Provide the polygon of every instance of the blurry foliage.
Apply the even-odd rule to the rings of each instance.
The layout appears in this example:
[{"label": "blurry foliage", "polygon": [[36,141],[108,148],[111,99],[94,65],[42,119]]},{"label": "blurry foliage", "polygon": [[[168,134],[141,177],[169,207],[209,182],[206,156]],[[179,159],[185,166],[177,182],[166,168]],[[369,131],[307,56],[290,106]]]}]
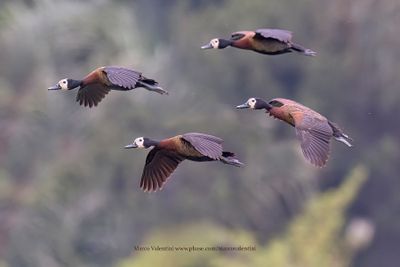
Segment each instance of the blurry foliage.
[{"label": "blurry foliage", "polygon": [[309,267],[328,266],[336,267],[341,266],[348,266],[351,255],[351,251],[347,251],[341,234],[345,221],[345,215],[347,207],[351,204],[357,195],[359,190],[368,176],[368,172],[364,166],[356,166],[348,176],[341,186],[337,189],[330,190],[318,197],[308,202],[303,214],[294,219],[284,237],[270,243],[265,255],[266,260],[264,263],[268,266],[305,266]]},{"label": "blurry foliage", "polygon": [[[303,213],[294,218],[283,235],[275,238],[265,246],[259,244],[251,234],[244,231],[228,230],[221,226],[205,224],[183,225],[176,226],[172,229],[165,229],[151,233],[148,238],[136,245],[142,247],[149,247],[150,251],[133,251],[131,257],[116,265],[120,267],[156,266],[176,267],[185,266],[202,267],[207,266],[220,267],[224,266],[243,267],[248,266],[257,267],[269,266],[292,267],[317,267],[324,266],[341,267],[348,266],[352,255],[350,251],[345,251],[346,247],[341,232],[344,226],[346,209],[357,195],[360,188],[368,176],[367,170],[362,166],[356,166],[339,188],[330,190],[309,200],[304,209]],[[193,251],[189,252],[175,251],[157,251],[151,250],[151,246],[170,247],[211,247],[222,246],[226,247],[255,246],[257,251],[212,251]]]},{"label": "blurry foliage", "polygon": [[[398,35],[400,2],[393,0],[290,1],[286,0],[222,1],[96,0],[82,1],[17,0],[0,2],[0,147],[0,266],[110,266],[129,255],[134,245],[138,244],[154,230],[173,229],[199,220],[222,228],[223,233],[242,231],[270,250],[274,244],[281,247],[279,255],[287,253],[291,237],[285,236],[276,241],[276,236],[292,224],[291,219],[303,211],[305,203],[319,191],[329,190],[340,184],[349,171],[359,164],[368,167],[369,177],[347,216],[363,216],[376,223],[376,237],[370,247],[354,259],[353,266],[396,266],[400,259],[394,247],[400,246],[399,209],[400,124],[395,120],[400,108]],[[159,139],[190,131],[206,132],[224,138],[226,148],[236,152],[247,165],[241,170],[217,163],[183,162],[160,193],[144,194],[138,186],[147,151],[126,151],[121,148],[138,136],[147,136]],[[251,96],[292,98],[319,111],[340,125],[355,141],[352,150],[333,141],[331,157],[326,169],[315,169],[303,160],[293,129],[258,112],[237,111],[233,107]],[[64,77],[79,78],[100,65],[122,65],[137,69],[160,82],[171,94],[163,97],[140,89],[130,92],[111,92],[98,107],[89,110],[75,103],[75,92],[49,92],[45,89]],[[317,51],[319,57],[309,58],[293,54],[271,57],[231,48],[218,51],[203,51],[198,48],[213,37],[227,37],[232,31],[275,26],[292,30],[296,41]],[[336,234],[343,219],[341,214],[332,214],[331,227],[330,237]]]}]

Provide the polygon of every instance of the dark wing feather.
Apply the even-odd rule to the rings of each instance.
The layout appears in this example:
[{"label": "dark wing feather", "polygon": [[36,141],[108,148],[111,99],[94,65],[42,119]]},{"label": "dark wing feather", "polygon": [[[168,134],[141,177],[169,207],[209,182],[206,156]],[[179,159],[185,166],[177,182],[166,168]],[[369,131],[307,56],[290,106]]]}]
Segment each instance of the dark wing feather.
[{"label": "dark wing feather", "polygon": [[256,33],[254,37],[254,38],[265,39],[275,39],[285,43],[287,43],[291,42],[292,36],[292,32],[290,31],[278,29],[259,29],[255,31]]},{"label": "dark wing feather", "polygon": [[76,100],[80,105],[89,106],[90,108],[94,106],[97,106],[100,101],[101,103],[101,101],[110,90],[110,89],[106,87],[99,83],[93,83],[95,84],[91,84],[81,87],[79,90],[77,95]]},{"label": "dark wing feather", "polygon": [[187,133],[182,135],[182,138],[186,141],[190,143],[195,149],[203,155],[216,160],[219,159],[222,155],[223,148],[222,147],[223,140],[217,137],[210,135],[199,133]]},{"label": "dark wing feather", "polygon": [[321,167],[325,165],[328,159],[330,151],[330,140],[333,134],[332,130],[327,121],[316,118],[310,116],[304,115],[301,120],[295,120],[296,135],[301,143],[302,152],[306,159],[316,166]]},{"label": "dark wing feather", "polygon": [[162,189],[162,187],[171,174],[177,167],[180,162],[184,160],[184,158],[173,152],[157,148],[153,148],[147,156],[145,165],[141,179],[140,183],[140,187],[145,191],[155,191],[158,189]]},{"label": "dark wing feather", "polygon": [[245,34],[238,32],[234,32],[236,33],[232,33],[230,39],[230,40],[235,41],[242,39],[245,35]]},{"label": "dark wing feather", "polygon": [[114,85],[128,89],[132,89],[135,88],[137,83],[140,79],[142,74],[139,72],[130,69],[119,67],[114,67],[110,66],[108,67],[104,67],[103,71],[104,71],[109,81]]}]

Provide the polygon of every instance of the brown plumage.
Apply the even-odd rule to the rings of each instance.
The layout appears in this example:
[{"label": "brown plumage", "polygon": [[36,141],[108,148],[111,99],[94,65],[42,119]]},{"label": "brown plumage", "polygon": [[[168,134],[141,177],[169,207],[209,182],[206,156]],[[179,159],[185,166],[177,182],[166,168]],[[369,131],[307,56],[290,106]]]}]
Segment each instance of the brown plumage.
[{"label": "brown plumage", "polygon": [[292,41],[292,32],[286,30],[276,29],[260,29],[253,31],[241,31],[232,33],[230,39],[228,40],[220,38],[214,38],[208,44],[201,47],[203,49],[222,49],[230,46],[242,49],[255,51],[256,52],[269,55],[275,55],[293,52],[294,51],[309,56],[315,56],[316,52],[313,51],[293,42]]},{"label": "brown plumage", "polygon": [[222,146],[223,140],[214,136],[201,133],[185,133],[187,134],[178,135],[164,140],[158,141],[143,137],[136,138],[133,143],[124,148],[146,148],[153,147],[153,149],[148,153],[140,183],[140,187],[145,191],[155,191],[162,188],[167,179],[182,161],[186,159],[199,162],[208,161],[220,161],[226,164],[237,166],[243,165],[235,156],[233,152],[224,151]]},{"label": "brown plumage", "polygon": [[314,165],[320,167],[324,166],[328,159],[330,151],[330,141],[332,137],[350,147],[352,146],[350,142],[351,140],[338,126],[317,112],[307,107],[292,100],[281,98],[277,98],[273,99],[267,103],[267,102],[259,98],[251,98],[244,104],[237,106],[238,109],[250,108],[251,109],[264,109],[272,116],[286,122],[294,127],[295,127],[296,135],[301,145],[302,152],[306,159]]},{"label": "brown plumage", "polygon": [[110,90],[127,91],[140,87],[162,94],[168,94],[168,92],[161,88],[155,80],[146,78],[139,72],[127,68],[112,66],[106,66],[95,69],[81,80],[68,79],[68,78],[60,80],[55,86],[48,88],[48,90],[69,90],[79,88],[76,100],[81,105],[92,107],[98,105]]}]

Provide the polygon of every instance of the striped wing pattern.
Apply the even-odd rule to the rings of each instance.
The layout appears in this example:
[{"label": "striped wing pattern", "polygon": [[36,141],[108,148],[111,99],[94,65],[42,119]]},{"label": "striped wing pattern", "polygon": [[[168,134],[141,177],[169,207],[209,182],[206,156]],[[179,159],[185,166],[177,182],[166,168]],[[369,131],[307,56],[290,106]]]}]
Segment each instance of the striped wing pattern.
[{"label": "striped wing pattern", "polygon": [[143,172],[140,183],[140,188],[146,191],[155,191],[158,189],[162,189],[162,187],[165,183],[174,170],[176,169],[180,162],[184,160],[184,158],[173,152],[162,149],[157,148],[153,148],[149,153],[146,159],[146,163]]},{"label": "striped wing pattern", "polygon": [[114,85],[128,89],[132,89],[136,87],[137,82],[139,81],[141,77],[141,73],[127,68],[110,66],[111,67],[104,67],[103,71],[105,72],[109,81]]},{"label": "striped wing pattern", "polygon": [[210,135],[199,133],[187,133],[182,135],[182,138],[186,141],[190,143],[195,149],[203,155],[213,159],[218,160],[222,155],[223,148],[222,147],[223,140],[217,137]]},{"label": "striped wing pattern", "polygon": [[255,31],[256,33],[255,37],[258,38],[263,38],[267,39],[270,38],[278,40],[282,42],[288,43],[291,41],[292,37],[292,32],[290,31],[278,29],[259,29]]},{"label": "striped wing pattern", "polygon": [[77,95],[76,100],[80,105],[89,106],[90,108],[94,106],[97,106],[99,102],[101,102],[105,95],[109,93],[110,89],[98,83],[94,83],[96,84],[90,84],[80,88]]},{"label": "striped wing pattern", "polygon": [[330,140],[333,134],[332,129],[329,125],[327,121],[318,119],[305,115],[301,121],[295,119],[295,123],[296,135],[299,140],[301,144],[302,152],[306,159],[316,166],[321,167],[325,165],[328,159],[330,151]]}]

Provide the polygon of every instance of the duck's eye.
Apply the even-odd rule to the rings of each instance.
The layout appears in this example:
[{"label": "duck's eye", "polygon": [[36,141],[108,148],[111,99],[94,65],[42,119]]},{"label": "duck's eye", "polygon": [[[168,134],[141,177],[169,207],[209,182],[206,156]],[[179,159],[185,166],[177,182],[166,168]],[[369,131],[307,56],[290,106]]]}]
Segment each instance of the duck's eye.
[{"label": "duck's eye", "polygon": [[255,99],[252,99],[251,102],[254,103],[255,103]]},{"label": "duck's eye", "polygon": [[67,84],[66,83],[65,79],[64,81],[62,81],[63,84]]}]

